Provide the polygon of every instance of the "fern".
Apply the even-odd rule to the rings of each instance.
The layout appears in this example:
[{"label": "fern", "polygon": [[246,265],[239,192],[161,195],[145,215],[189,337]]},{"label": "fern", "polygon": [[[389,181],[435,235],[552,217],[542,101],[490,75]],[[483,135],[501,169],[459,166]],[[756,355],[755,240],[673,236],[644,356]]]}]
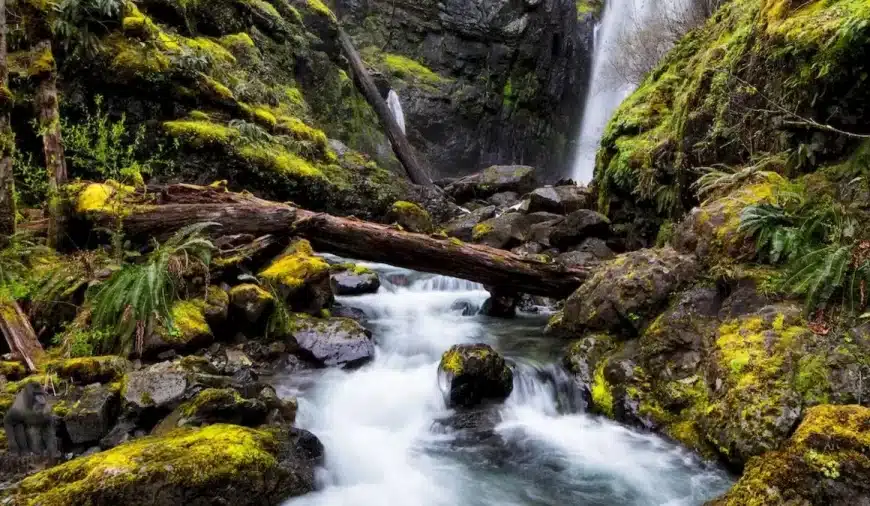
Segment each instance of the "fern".
[{"label": "fern", "polygon": [[[163,244],[156,247],[146,258],[144,263],[125,266],[99,287],[92,297],[92,325],[96,328],[114,329],[116,340],[110,348],[128,351],[133,348],[140,353],[143,336],[154,329],[156,324],[161,323],[173,332],[174,327],[171,315],[171,306],[179,297],[177,286],[183,274],[193,262],[198,262],[207,267],[211,260],[211,255],[215,248],[211,241],[203,235],[204,229],[217,224],[211,223],[201,223],[182,228]],[[136,343],[130,341],[135,333]]]},{"label": "fern", "polygon": [[791,268],[789,275],[783,280],[783,285],[789,294],[805,296],[806,308],[808,312],[827,303],[836,291],[844,288],[845,282],[849,273],[852,256],[853,245],[832,245],[821,247],[798,259]]},{"label": "fern", "polygon": [[63,49],[74,56],[83,57],[91,57],[99,52],[99,36],[108,30],[107,24],[113,22],[119,23],[121,20],[122,8],[125,2],[121,0],[63,0],[53,6],[56,12],[52,27],[53,31],[61,42]]},{"label": "fern", "polygon": [[737,170],[727,166],[705,167],[696,169],[703,174],[693,183],[692,187],[699,198],[704,199],[716,195],[725,194],[736,188],[745,184],[766,181],[775,176],[776,172],[763,170],[764,162]]}]

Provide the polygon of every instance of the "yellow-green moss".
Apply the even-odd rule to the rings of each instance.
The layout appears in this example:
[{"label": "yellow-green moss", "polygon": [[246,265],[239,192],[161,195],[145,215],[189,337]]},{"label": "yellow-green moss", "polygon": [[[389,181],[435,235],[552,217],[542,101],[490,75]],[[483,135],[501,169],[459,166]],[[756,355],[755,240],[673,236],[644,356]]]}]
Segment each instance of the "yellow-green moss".
[{"label": "yellow-green moss", "polygon": [[612,418],[614,414],[613,405],[614,400],[612,392],[612,387],[606,379],[604,373],[604,369],[607,364],[607,360],[602,360],[596,368],[593,379],[593,383],[591,389],[592,401],[594,406],[598,411],[607,416]]},{"label": "yellow-green moss", "polygon": [[196,415],[202,408],[207,406],[239,404],[244,400],[236,390],[230,388],[226,389],[209,388],[200,392],[195,398],[181,406],[180,411],[184,416],[189,417]]},{"label": "yellow-green moss", "polygon": [[293,153],[290,152],[281,146],[275,145],[264,146],[262,145],[253,146],[250,145],[246,146],[242,146],[238,151],[243,158],[249,161],[266,167],[285,175],[304,178],[313,178],[326,180],[326,178],[320,170],[309,162]]},{"label": "yellow-green moss", "polygon": [[19,381],[7,383],[2,390],[8,394],[16,394],[29,383],[36,383],[43,386],[52,385],[56,388],[59,388],[66,384],[55,374],[48,374],[42,373],[26,377]]},{"label": "yellow-green moss", "polygon": [[278,121],[274,114],[267,108],[263,106],[254,106],[252,110],[254,118],[257,122],[266,126],[271,129],[276,126]]},{"label": "yellow-green moss", "polygon": [[492,232],[494,229],[493,225],[489,222],[482,222],[474,226],[472,230],[472,240],[477,241],[483,238]]},{"label": "yellow-green moss", "polygon": [[123,48],[114,58],[112,64],[117,68],[140,74],[162,73],[169,69],[171,65],[170,59],[165,55],[159,51],[155,51],[136,45]]},{"label": "yellow-green moss", "polygon": [[49,362],[45,366],[46,371],[56,373],[58,377],[69,380],[75,383],[87,385],[93,383],[107,383],[121,379],[128,369],[129,365],[126,360],[118,356],[100,356],[98,357],[87,357]]},{"label": "yellow-green moss", "polygon": [[327,136],[323,131],[309,126],[299,119],[295,117],[286,116],[282,116],[276,119],[278,126],[278,131],[282,133],[290,135],[299,140],[312,142],[324,154],[327,149]]},{"label": "yellow-green moss", "polygon": [[200,429],[178,429],[164,436],[141,438],[107,451],[76,459],[40,472],[23,480],[15,491],[15,503],[51,506],[72,506],[112,499],[117,501],[126,495],[133,496],[163,486],[177,487],[185,491],[202,490],[238,486],[250,488],[251,480],[262,480],[263,475],[277,468],[276,455],[278,444],[272,433],[236,426],[219,424]]},{"label": "yellow-green moss", "polygon": [[257,48],[252,38],[245,32],[241,32],[236,34],[227,35],[219,39],[220,44],[229,49],[240,48]]},{"label": "yellow-green moss", "polygon": [[212,335],[211,330],[205,318],[204,311],[205,303],[201,300],[185,300],[174,303],[171,309],[171,317],[174,328],[174,332],[164,332],[163,338],[169,342],[178,343],[186,343],[198,338]]},{"label": "yellow-green moss", "polygon": [[24,365],[18,362],[0,361],[0,375],[4,376],[8,380],[17,380],[25,376],[26,372],[26,369]]},{"label": "yellow-green moss", "polygon": [[322,258],[315,256],[309,242],[305,240],[298,240],[289,246],[285,253],[259,274],[261,277],[269,281],[278,283],[292,289],[298,288],[311,281],[329,274],[329,266]]},{"label": "yellow-green moss", "polygon": [[309,8],[321,15],[326,17],[333,22],[337,22],[336,16],[322,0],[307,0],[307,4]]},{"label": "yellow-green moss", "polygon": [[206,116],[206,120],[188,120],[168,121],[163,123],[163,127],[170,136],[184,139],[190,144],[196,147],[202,147],[217,144],[226,145],[239,137],[238,131],[230,127],[209,121]]},{"label": "yellow-green moss", "polygon": [[78,194],[76,201],[76,211],[80,213],[99,212],[111,213],[117,211],[122,199],[127,195],[131,194],[135,191],[134,187],[122,185],[110,180],[103,183],[92,183],[85,186]]},{"label": "yellow-green moss", "polygon": [[234,94],[228,87],[212,78],[206,76],[203,81],[203,86],[219,98],[226,100],[234,100]]},{"label": "yellow-green moss", "polygon": [[379,54],[380,60],[390,73],[399,78],[418,81],[426,84],[433,85],[443,84],[450,81],[430,69],[421,63],[417,61],[402,55],[390,53]]}]

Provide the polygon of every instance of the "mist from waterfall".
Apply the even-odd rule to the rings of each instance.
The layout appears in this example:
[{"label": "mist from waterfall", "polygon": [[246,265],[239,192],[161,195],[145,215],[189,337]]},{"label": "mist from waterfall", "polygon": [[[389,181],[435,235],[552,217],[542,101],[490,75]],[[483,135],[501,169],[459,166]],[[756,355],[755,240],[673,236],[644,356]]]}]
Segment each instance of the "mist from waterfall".
[{"label": "mist from waterfall", "polygon": [[386,101],[389,109],[400,128],[402,133],[406,133],[406,128],[405,119],[400,100],[398,94],[392,88],[388,93]]},{"label": "mist from waterfall", "polygon": [[[636,48],[622,47],[626,40],[625,34],[631,31],[645,30],[652,23],[661,19],[661,11],[675,14],[685,9],[688,4],[685,0],[663,0],[659,2],[648,0],[606,0],[606,5],[600,24],[596,28],[593,61],[593,68],[587,92],[576,154],[571,172],[571,179],[587,185],[593,178],[597,151],[606,125],[619,105],[640,84],[633,79],[617,78],[613,68],[625,63],[625,51],[638,52]],[[637,39],[627,38],[634,43],[644,42]]]}]

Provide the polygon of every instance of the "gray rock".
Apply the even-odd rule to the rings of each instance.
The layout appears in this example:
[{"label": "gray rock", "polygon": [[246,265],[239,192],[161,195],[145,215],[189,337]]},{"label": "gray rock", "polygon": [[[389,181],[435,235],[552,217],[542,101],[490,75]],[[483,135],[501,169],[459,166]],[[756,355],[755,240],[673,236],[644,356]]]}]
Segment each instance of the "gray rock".
[{"label": "gray rock", "polygon": [[551,241],[551,237],[556,228],[565,218],[555,220],[542,222],[532,225],[529,230],[528,239],[548,248],[552,246]]},{"label": "gray rock", "polygon": [[324,366],[355,366],[370,360],[374,355],[375,347],[370,332],[353,320],[345,318],[330,318],[326,319],[300,318],[295,323],[289,339],[291,346],[297,347],[299,354],[304,357]]},{"label": "gray rock", "polygon": [[544,249],[542,245],[536,242],[527,242],[519,246],[511,249],[512,253],[522,256],[531,256],[536,255],[541,253]]},{"label": "gray rock", "polygon": [[351,270],[346,270],[331,274],[331,284],[333,292],[337,295],[342,296],[359,295],[377,292],[380,286],[380,282],[377,273],[370,271],[357,273]]},{"label": "gray rock", "polygon": [[493,217],[496,211],[496,206],[482,207],[453,220],[445,225],[446,232],[449,236],[457,238],[464,241],[471,241],[474,227],[478,224]]},{"label": "gray rock", "polygon": [[592,196],[590,191],[586,187],[572,185],[568,186],[549,187],[538,188],[529,194],[529,212],[534,212],[543,211],[560,214],[568,214],[589,207],[592,201]]},{"label": "gray rock", "polygon": [[262,318],[270,313],[274,305],[274,299],[271,294],[256,284],[250,283],[234,286],[230,291],[230,303],[234,317],[240,317],[248,323],[253,324],[262,321]]},{"label": "gray rock", "polygon": [[470,301],[466,300],[457,300],[451,304],[450,311],[460,312],[462,316],[473,316],[477,314],[479,310],[478,306]]},{"label": "gray rock", "polygon": [[602,214],[590,210],[582,209],[570,214],[561,222],[556,226],[554,231],[550,235],[549,239],[552,246],[559,248],[566,248],[578,244],[584,239],[591,237],[606,237],[610,230],[610,221]]},{"label": "gray rock", "polygon": [[81,445],[98,442],[109,433],[118,416],[119,404],[119,392],[107,386],[98,384],[86,386],[81,397],[63,418],[71,442],[75,445]]},{"label": "gray rock", "polygon": [[439,374],[444,374],[449,381],[449,388],[446,396],[449,406],[466,408],[475,406],[487,400],[503,400],[511,393],[513,386],[513,373],[506,363],[503,357],[486,344],[475,344],[473,345],[453,345],[442,357],[439,366]]},{"label": "gray rock", "polygon": [[507,213],[478,224],[474,229],[472,237],[473,242],[486,245],[495,248],[506,249],[522,243],[526,240],[530,227],[525,215],[517,213]]},{"label": "gray rock", "polygon": [[506,208],[515,205],[520,199],[520,195],[515,192],[510,191],[508,192],[504,192],[498,193],[492,196],[488,200],[488,202],[500,208]]},{"label": "gray rock", "polygon": [[336,304],[331,310],[331,316],[336,317],[348,318],[362,324],[368,321],[368,317],[364,311],[356,307],[347,306]]},{"label": "gray rock", "polygon": [[604,240],[597,238],[588,238],[577,246],[571,248],[571,251],[589,253],[599,260],[608,260],[614,257],[615,253],[609,248]]},{"label": "gray rock", "polygon": [[133,372],[128,374],[123,394],[124,402],[136,408],[148,408],[153,407],[162,408],[173,407],[182,400],[188,385],[188,380],[185,374],[169,370],[166,362],[142,370]]},{"label": "gray rock", "polygon": [[488,297],[481,308],[480,313],[487,316],[498,318],[513,318],[516,314],[516,307],[518,302],[519,296],[515,293],[497,290],[493,290],[490,297]]},{"label": "gray rock", "polygon": [[533,167],[514,165],[508,166],[492,166],[481,172],[464,177],[448,186],[445,191],[461,203],[476,198],[487,198],[497,193],[514,192],[522,194],[531,191],[536,185],[536,179]]},{"label": "gray rock", "polygon": [[563,253],[556,257],[555,261],[561,265],[568,267],[577,267],[590,266],[598,263],[599,259],[593,254],[588,252],[574,251]]}]

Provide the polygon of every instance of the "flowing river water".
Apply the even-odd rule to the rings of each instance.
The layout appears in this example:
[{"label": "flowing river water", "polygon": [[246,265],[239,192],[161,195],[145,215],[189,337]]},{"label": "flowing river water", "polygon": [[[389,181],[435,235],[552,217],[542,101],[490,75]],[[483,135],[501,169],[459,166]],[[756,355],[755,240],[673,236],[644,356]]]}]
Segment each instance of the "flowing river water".
[{"label": "flowing river water", "polygon": [[[456,279],[419,274],[382,265],[365,264],[379,271],[383,284],[378,294],[338,298],[341,303],[365,310],[377,344],[376,357],[370,364],[352,371],[329,369],[297,373],[275,379],[281,396],[299,396],[298,425],[315,433],[326,446],[325,466],[318,471],[318,492],[290,500],[284,506],[428,506],[699,505],[725,491],[732,481],[726,473],[661,438],[631,430],[613,422],[584,413],[571,378],[558,364],[564,343],[543,336],[544,317],[527,315],[511,321],[500,321],[478,316],[462,316],[462,311],[450,308],[457,299],[478,307],[488,296],[480,285]],[[514,369],[514,391],[504,404],[472,416],[453,413],[445,404],[437,368],[441,354],[454,344],[486,342],[505,355]],[[399,278],[407,286],[396,286],[385,280]]]}]

